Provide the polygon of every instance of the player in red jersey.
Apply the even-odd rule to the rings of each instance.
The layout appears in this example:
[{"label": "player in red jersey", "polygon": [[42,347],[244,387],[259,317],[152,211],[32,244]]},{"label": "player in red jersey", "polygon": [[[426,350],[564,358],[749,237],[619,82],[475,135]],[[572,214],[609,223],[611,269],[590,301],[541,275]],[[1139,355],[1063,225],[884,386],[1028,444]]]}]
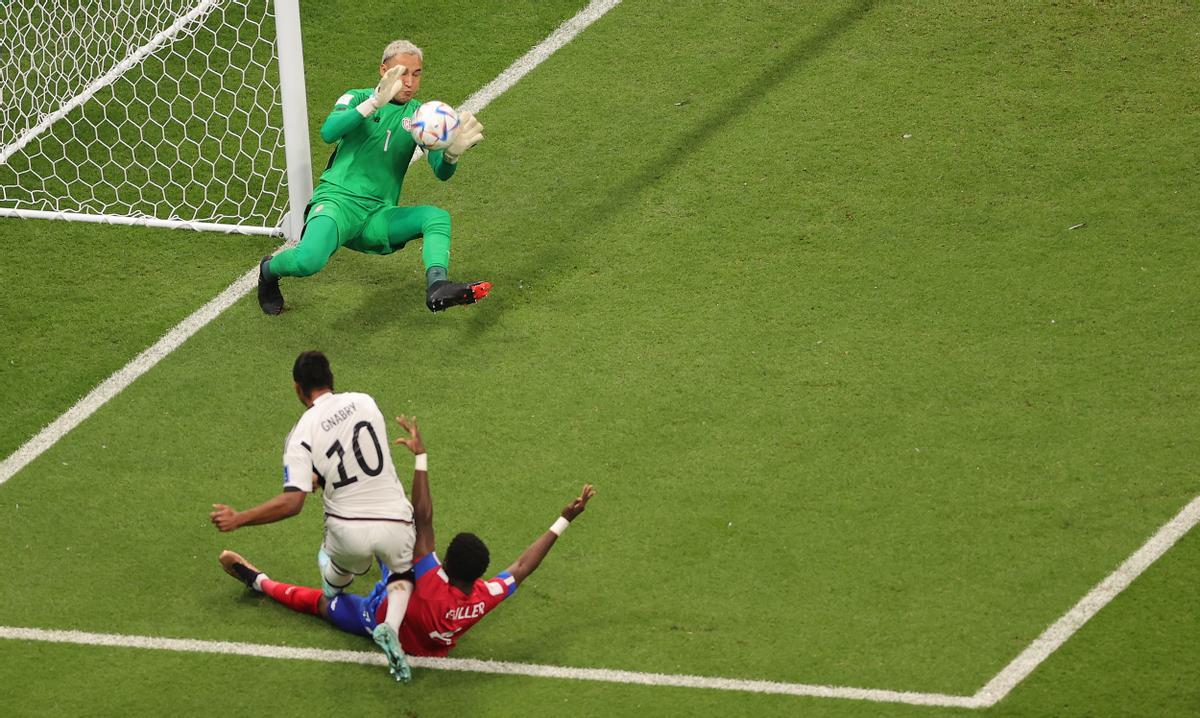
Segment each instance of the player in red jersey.
[{"label": "player in red jersey", "polygon": [[[535,571],[570,522],[582,513],[595,492],[590,484],[584,486],[579,496],[566,506],[552,526],[536,540],[507,569],[488,580],[482,579],[490,560],[486,545],[474,534],[458,533],[448,545],[444,563],[435,554],[432,501],[429,488],[425,447],[415,421],[402,416],[396,419],[409,434],[394,441],[407,446],[416,457],[412,495],[416,540],[413,554],[416,583],[401,629],[400,642],[406,654],[420,656],[446,656],[464,633],[515,591],[520,583]],[[367,597],[343,593],[327,599],[322,590],[274,581],[235,552],[223,550],[219,559],[226,572],[295,611],[319,616],[347,632],[368,637],[386,614],[388,569],[381,564],[382,577]]]}]

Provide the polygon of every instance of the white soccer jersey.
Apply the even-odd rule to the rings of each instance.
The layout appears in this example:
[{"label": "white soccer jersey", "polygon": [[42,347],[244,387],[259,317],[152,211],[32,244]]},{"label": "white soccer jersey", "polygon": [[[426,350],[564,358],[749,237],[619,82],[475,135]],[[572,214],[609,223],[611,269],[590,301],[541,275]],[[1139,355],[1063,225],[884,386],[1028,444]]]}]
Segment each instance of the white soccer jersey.
[{"label": "white soccer jersey", "polygon": [[323,487],[324,509],[327,516],[348,519],[386,519],[412,522],[412,507],[398,478],[389,449],[385,420],[372,397],[362,393],[321,394],[303,415],[285,441],[284,460],[284,490],[314,491],[314,473],[318,484]]}]

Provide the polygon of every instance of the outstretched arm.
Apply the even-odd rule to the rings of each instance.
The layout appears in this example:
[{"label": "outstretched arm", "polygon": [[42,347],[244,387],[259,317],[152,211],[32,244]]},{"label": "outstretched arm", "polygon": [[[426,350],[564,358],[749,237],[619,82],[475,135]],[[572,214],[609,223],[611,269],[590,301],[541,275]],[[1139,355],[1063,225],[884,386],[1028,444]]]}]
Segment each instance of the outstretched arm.
[{"label": "outstretched arm", "polygon": [[222,504],[213,504],[214,511],[210,513],[211,522],[222,532],[232,531],[244,525],[254,525],[270,523],[291,517],[301,512],[307,493],[299,490],[284,492],[257,506],[240,512]]},{"label": "outstretched arm", "polygon": [[402,78],[406,70],[402,64],[389,69],[381,78],[374,92],[364,100],[358,103],[351,113],[349,104],[353,97],[349,92],[341,97],[335,105],[334,109],[327,117],[320,130],[321,139],[329,144],[335,143],[351,131],[363,124],[364,120],[393,99],[402,87]]},{"label": "outstretched arm", "polygon": [[535,571],[570,522],[585,510],[586,504],[596,494],[591,484],[585,484],[580,495],[563,509],[560,517],[550,529],[545,532],[527,548],[507,570],[518,584]]},{"label": "outstretched arm", "polygon": [[403,444],[416,456],[411,497],[413,509],[416,538],[413,553],[414,558],[432,553],[436,547],[433,525],[433,514],[431,494],[429,488],[427,466],[427,454],[415,417],[409,418],[401,414],[396,420],[409,436],[397,438],[393,443],[398,445]]},{"label": "outstretched arm", "polygon": [[327,117],[320,129],[320,136],[325,143],[334,144],[353,130],[363,124],[365,118],[357,112],[352,110],[350,106],[343,102],[349,102],[347,94],[339,99],[339,103]]}]

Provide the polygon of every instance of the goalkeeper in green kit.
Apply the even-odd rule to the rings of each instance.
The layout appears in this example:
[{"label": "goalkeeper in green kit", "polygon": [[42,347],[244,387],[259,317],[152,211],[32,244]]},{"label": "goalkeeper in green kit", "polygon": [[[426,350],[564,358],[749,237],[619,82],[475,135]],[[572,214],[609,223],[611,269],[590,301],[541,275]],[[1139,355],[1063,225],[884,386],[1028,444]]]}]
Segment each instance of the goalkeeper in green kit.
[{"label": "goalkeeper in green kit", "polygon": [[[279,285],[280,277],[305,277],[319,272],[339,246],[370,254],[390,254],[415,239],[423,237],[422,257],[426,273],[426,305],[434,313],[459,304],[470,304],[484,297],[492,286],[488,282],[456,283],[448,281],[451,224],[449,212],[434,206],[397,207],[402,184],[416,145],[406,125],[421,103],[413,98],[420,85],[423,57],[422,50],[404,39],[388,44],[380,64],[381,79],[375,89],[351,89],[341,96],[320,129],[321,139],[336,146],[307,209],[300,244],[260,261],[258,295],[263,312],[274,315],[283,311],[284,301]],[[446,149],[426,152],[429,165],[440,180],[452,178],[462,154],[483,139],[482,126],[470,112],[464,111],[452,142]]]}]

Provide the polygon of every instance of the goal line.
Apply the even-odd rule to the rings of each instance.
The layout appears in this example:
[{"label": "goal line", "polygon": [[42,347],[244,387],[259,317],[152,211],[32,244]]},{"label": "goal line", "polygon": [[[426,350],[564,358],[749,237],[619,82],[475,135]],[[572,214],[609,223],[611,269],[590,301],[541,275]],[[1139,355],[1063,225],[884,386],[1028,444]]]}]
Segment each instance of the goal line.
[{"label": "goal line", "polygon": [[[974,694],[969,696],[907,691],[605,669],[582,668],[475,659],[411,657],[410,662],[419,668],[666,687],[692,688],[926,706],[983,709],[997,704],[1091,619],[1200,522],[1200,496],[1195,497],[1155,533],[1144,544],[1048,628]],[[281,659],[378,665],[387,665],[383,656],[377,652],[320,649],[246,643],[0,626],[0,639],[32,641]]]},{"label": "goal line", "polygon": [[[975,697],[795,683],[602,669],[581,668],[476,659],[414,657],[407,658],[413,667],[428,669],[652,686],[719,690],[804,697],[835,698],[874,702],[932,706],[978,708],[983,706]],[[179,652],[241,656],[286,660],[298,660],[387,666],[385,657],[378,651],[331,650],[248,643],[40,629],[0,626],[0,639],[61,643],[108,647],[163,650]]]}]

